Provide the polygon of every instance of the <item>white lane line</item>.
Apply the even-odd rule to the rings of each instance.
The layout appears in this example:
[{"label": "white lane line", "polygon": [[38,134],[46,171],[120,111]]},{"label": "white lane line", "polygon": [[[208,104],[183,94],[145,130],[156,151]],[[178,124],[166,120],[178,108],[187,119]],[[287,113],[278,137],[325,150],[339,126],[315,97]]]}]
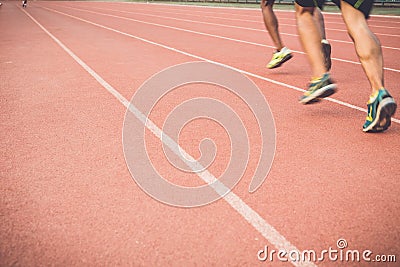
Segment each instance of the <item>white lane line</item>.
[{"label": "white lane line", "polygon": [[[106,11],[111,11],[115,12],[126,13],[134,15],[139,15],[173,20],[182,21],[193,23],[203,24],[223,27],[230,28],[246,30],[253,31],[262,32],[267,34],[267,32],[264,28],[260,29],[230,25],[225,24],[208,22],[204,21],[185,19],[173,17],[156,15],[147,13],[143,13],[121,10],[110,9],[106,8],[94,7],[93,8]],[[332,42],[344,43],[353,45],[353,42],[349,41],[333,39],[329,38],[329,41]],[[332,28],[324,28],[328,31],[336,31],[347,32],[347,30],[338,29]],[[280,32],[281,35],[284,35],[297,37],[300,35],[291,33]],[[400,48],[396,47],[386,46],[382,45],[382,48],[397,50],[400,50]],[[281,25],[293,26],[293,24],[278,24]],[[260,21],[251,21],[255,22],[262,23]],[[393,36],[397,37],[400,35],[395,35]],[[205,17],[200,15],[195,15],[198,16]],[[175,15],[175,13],[169,12]],[[394,29],[398,29],[395,26]]]},{"label": "white lane line", "polygon": [[[149,4],[156,5],[174,7],[180,7],[180,6],[192,8],[209,9],[207,8],[214,9],[228,9],[228,10],[232,9],[237,11],[238,10],[242,10],[253,11],[257,10],[256,8],[252,8],[232,7],[210,6],[206,6],[186,5],[182,4],[178,5],[177,4],[159,3],[151,3]],[[393,19],[398,20],[400,17],[395,15],[372,15],[369,17],[385,18],[389,18]],[[287,13],[295,13],[294,7],[293,10],[291,10],[275,9],[274,12]],[[341,17],[341,13],[339,12],[323,12],[324,14],[329,15]],[[221,14],[232,15],[231,13],[225,13],[208,11],[207,13]],[[133,2],[125,2],[128,4],[134,4],[138,5],[142,4],[143,6],[143,3]],[[199,10],[195,12],[203,12],[205,11]],[[400,23],[400,21],[394,21],[394,23]],[[243,16],[252,16],[250,15],[244,15],[240,14]],[[385,19],[384,21],[378,21],[380,22],[387,22]],[[177,10],[183,10],[181,9],[174,9]]]},{"label": "white lane line", "polygon": [[[266,28],[261,29],[245,27],[216,23],[194,20],[178,18],[174,17],[157,15],[153,14],[144,13],[136,12],[121,10],[112,9],[96,7],[90,7],[92,8],[104,11],[110,11],[114,12],[125,13],[135,15],[140,15],[144,16],[160,18],[186,22],[198,24],[202,24],[216,26],[253,31],[262,32],[263,34],[267,34]],[[329,38],[330,43],[335,42],[344,43],[353,45],[353,42],[349,41],[333,39]],[[60,5],[56,6],[67,8],[80,10],[89,12],[93,12],[88,10],[70,6]],[[385,49],[400,50],[400,48],[381,45],[381,47]],[[284,35],[298,37],[298,34],[294,34],[282,32],[279,34]],[[162,12],[165,13],[169,13],[176,14],[171,12]],[[340,59],[331,58],[339,61]],[[355,64],[359,64],[358,62],[354,62]],[[327,28],[326,28],[326,30],[332,30]],[[200,14],[195,16],[201,16]],[[297,51],[293,52],[301,53]],[[285,24],[288,25],[290,24]]]},{"label": "white lane line", "polygon": [[[175,7],[175,10],[182,10],[184,9],[178,7],[186,7],[194,9],[217,9],[224,10],[222,9],[232,10],[232,9],[236,11],[241,10],[253,11],[257,11],[259,7],[255,8],[249,7],[251,8],[228,6],[219,6],[203,5],[205,6],[197,5],[174,4],[164,3],[159,3],[153,2],[149,3],[131,2],[125,2],[125,4],[141,5],[145,5],[147,4],[171,7]],[[371,15],[371,17],[386,18],[393,18],[399,20],[400,18],[399,16],[393,15]],[[274,12],[289,13],[293,13],[295,12],[294,8],[290,10],[278,9],[274,10]],[[342,13],[338,12],[322,12],[328,15],[336,16],[340,17]],[[213,11],[209,11],[206,13],[213,13],[220,14],[233,15],[230,13],[226,13],[222,12],[222,14],[219,10],[215,12]],[[200,10],[196,10],[196,12],[205,12],[201,10]],[[241,14],[239,15],[246,16],[253,16],[251,15],[247,15]],[[400,21],[399,21],[395,23],[400,23]]]},{"label": "white lane line", "polygon": [[[221,19],[225,21],[237,21],[249,23],[259,23],[262,21],[258,20],[243,19],[237,18],[233,18],[233,14],[227,14],[231,16],[229,17],[223,17],[206,15],[198,14],[190,14],[191,16],[195,16],[205,18]],[[168,10],[159,11],[155,11],[155,12],[166,14],[167,13],[174,15],[187,15],[188,13],[183,10],[179,10],[179,12],[174,11],[176,12],[169,11],[172,9],[168,9]],[[292,23],[293,24],[288,24],[281,22],[284,21],[290,20],[294,21],[297,19],[293,18],[286,18],[284,19],[280,19],[282,20],[279,24],[279,25],[284,26],[296,27],[296,25]],[[333,31],[346,32],[347,34],[347,29],[331,28],[327,28],[326,26],[330,23],[326,23],[325,25],[326,30]],[[376,35],[379,35],[393,37],[400,37],[400,35],[389,34],[385,33],[377,33],[375,32]],[[389,28],[398,29],[397,27],[383,26],[379,26],[369,25],[374,27]],[[205,13],[209,13],[217,15],[223,14],[225,13],[205,12],[197,11],[195,12]],[[339,23],[333,23],[336,25],[346,25],[342,22],[337,22]],[[261,17],[260,13],[258,17],[260,17],[261,19]],[[238,14],[234,14],[235,17]],[[152,12],[154,12],[154,11],[153,9]],[[147,10],[142,10],[145,11]]]},{"label": "white lane line", "polygon": [[[160,47],[164,48],[168,50],[188,56],[193,58],[212,63],[225,67],[229,68],[255,78],[272,83],[278,85],[301,92],[305,92],[305,90],[301,88],[281,82],[264,77],[241,69],[237,68],[218,62],[199,56],[165,45],[155,42],[124,32],[93,22],[59,11],[50,8],[42,7],[42,8],[53,12],[58,13],[71,18],[82,21],[89,24],[126,36]],[[328,97],[324,99],[340,105],[367,113],[367,109],[361,107]],[[392,121],[400,124],[400,119],[392,118]]]},{"label": "white lane line", "polygon": [[[221,9],[219,10],[228,9],[228,10],[232,9],[236,11],[241,10],[250,11],[254,11],[259,12],[257,8],[232,7],[214,6],[189,5],[181,4],[157,3],[153,2],[151,3],[129,2],[121,2],[121,4],[140,5],[155,5],[171,7],[189,7],[194,9],[198,8],[209,9]],[[375,20],[372,22],[389,23],[400,23],[400,21],[393,21],[400,18],[399,16],[393,15],[370,15],[371,18],[375,17],[378,18],[390,18],[392,21],[383,20]],[[334,13],[336,12],[321,12],[326,16],[332,15],[333,16],[341,16],[340,12]],[[283,10],[275,9],[274,12],[289,13],[294,13],[294,10]],[[233,15],[230,13],[213,12],[209,11],[204,13],[222,14]],[[241,16],[252,16],[254,15],[234,14]],[[83,1],[74,1],[77,3],[88,3]],[[183,9],[173,9],[181,11]],[[344,24],[342,20],[338,22]],[[204,12],[202,11],[195,11],[196,12]],[[102,2],[105,3],[110,3],[108,2]],[[170,8],[167,10],[171,10]]]},{"label": "white lane line", "polygon": [[[301,253],[297,248],[288,241],[272,226],[267,222],[255,211],[249,206],[238,196],[231,191],[227,195],[223,196],[223,199],[260,233],[264,237],[273,245],[278,249],[282,249],[286,251],[296,251]],[[26,11],[21,9],[30,19],[34,22],[52,39],[102,86],[114,96],[140,120],[144,125],[147,128],[163,142],[168,145],[162,137],[166,137],[171,140],[174,140],[169,137],[139,110],[126,99],[116,90],[82,60],[77,56],[73,52],[51,33]],[[194,158],[192,157],[184,150],[175,143],[170,147],[177,156],[181,158],[185,156],[188,157],[191,161],[196,162]],[[198,176],[206,182],[209,183],[217,181],[217,178],[207,171],[198,174]],[[316,266],[313,262],[291,262],[295,266]],[[181,151],[184,155],[182,156]]]},{"label": "white lane line", "polygon": [[[187,10],[178,7],[188,7],[194,9],[198,8],[203,9],[232,9],[236,11],[242,11],[240,10],[260,12],[258,8],[247,8],[229,7],[207,6],[185,5],[180,4],[180,5],[175,4],[157,3],[149,3],[145,4],[136,2],[124,2],[125,4],[140,5],[153,5],[166,6],[170,8],[167,9],[163,9],[168,11],[172,10],[185,12]],[[235,15],[233,16],[250,17],[254,17],[254,14],[240,14],[234,13],[236,14],[222,12],[218,11],[216,12],[212,11],[196,10],[191,10],[191,13],[195,12],[203,14],[226,15],[230,16]],[[387,15],[370,15],[371,18],[389,18],[392,20],[389,22],[386,20],[380,20],[374,19],[373,23],[377,22],[382,23],[400,23],[400,21],[392,21],[400,18],[399,16],[393,15],[395,16]],[[323,11],[324,16],[328,16],[332,15],[333,16],[338,17],[338,24],[344,25],[344,21],[340,18],[342,13],[338,12],[329,12]],[[283,13],[294,13],[294,7],[293,10],[285,10],[275,9],[274,12]],[[285,18],[285,19],[296,20],[293,18]],[[392,28],[397,29],[397,26]],[[386,27],[384,26],[377,26],[380,27]],[[174,9],[169,7],[175,7]]]},{"label": "white lane line", "polygon": [[[174,30],[186,32],[199,35],[211,37],[225,40],[248,44],[251,45],[263,47],[273,48],[275,47],[263,44],[237,39],[222,36],[195,31],[182,28],[175,27],[162,24],[155,23],[143,21],[127,17],[120,16],[104,13],[73,7],[65,7],[67,8],[94,14],[122,19],[136,22],[153,26],[166,28]],[[362,63],[353,61],[337,58],[331,57],[331,61],[332,60],[358,65]],[[384,70],[396,72],[400,73],[400,70],[386,67],[384,67]],[[305,53],[301,51],[292,50],[292,52],[305,55]],[[65,6],[60,6],[63,7]],[[190,21],[193,22],[195,21]],[[237,28],[239,27],[234,27]],[[298,35],[293,35],[296,36]]]}]

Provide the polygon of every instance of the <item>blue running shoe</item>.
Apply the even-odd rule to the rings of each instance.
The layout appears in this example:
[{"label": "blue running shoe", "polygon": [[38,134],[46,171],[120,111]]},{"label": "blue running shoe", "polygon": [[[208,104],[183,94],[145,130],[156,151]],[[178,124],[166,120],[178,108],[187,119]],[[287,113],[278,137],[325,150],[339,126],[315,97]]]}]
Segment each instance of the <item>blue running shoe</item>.
[{"label": "blue running shoe", "polygon": [[373,101],[368,101],[367,105],[368,111],[365,124],[363,126],[363,132],[381,132],[386,130],[390,127],[391,123],[391,118],[394,114],[397,108],[397,104],[389,93],[386,89],[382,88],[378,92]]}]

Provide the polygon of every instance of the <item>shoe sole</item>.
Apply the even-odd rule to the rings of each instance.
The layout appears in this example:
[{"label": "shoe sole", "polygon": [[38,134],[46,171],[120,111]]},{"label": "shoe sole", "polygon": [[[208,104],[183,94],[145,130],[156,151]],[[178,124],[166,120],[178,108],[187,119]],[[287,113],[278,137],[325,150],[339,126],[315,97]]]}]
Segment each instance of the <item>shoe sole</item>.
[{"label": "shoe sole", "polygon": [[279,63],[271,67],[269,67],[267,66],[268,69],[272,69],[280,67],[281,65],[292,58],[294,56],[291,54],[289,54],[284,57],[282,59]]},{"label": "shoe sole", "polygon": [[374,133],[378,132],[382,132],[386,130],[390,127],[391,123],[391,118],[394,114],[397,108],[397,104],[395,102],[393,98],[390,97],[384,98],[378,106],[376,119],[366,128],[362,130],[365,132],[370,132]]},{"label": "shoe sole", "polygon": [[310,95],[306,97],[301,99],[299,102],[303,104],[309,104],[314,103],[319,101],[315,100],[319,98],[324,98],[329,96],[335,93],[336,91],[336,85],[334,84],[330,84],[317,90],[313,93]]}]

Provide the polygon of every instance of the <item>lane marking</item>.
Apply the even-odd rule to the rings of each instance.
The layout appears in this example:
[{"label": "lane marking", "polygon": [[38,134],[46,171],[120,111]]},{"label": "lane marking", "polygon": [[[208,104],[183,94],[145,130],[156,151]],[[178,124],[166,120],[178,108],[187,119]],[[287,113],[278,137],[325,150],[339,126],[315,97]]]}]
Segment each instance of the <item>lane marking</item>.
[{"label": "lane marking", "polygon": [[[255,78],[272,83],[278,85],[301,92],[307,91],[298,87],[281,82],[264,77],[241,69],[237,68],[215,61],[199,56],[165,45],[155,42],[127,33],[93,22],[84,19],[62,12],[50,8],[42,7],[41,8],[78,20],[110,31],[129,37],[160,47],[164,48],[168,50],[188,56],[193,58],[212,63],[225,67],[229,68]],[[357,110],[367,113],[367,109],[359,107],[355,105],[338,100],[328,97],[324,99],[337,104]],[[392,118],[392,121],[400,124],[400,119]]]},{"label": "lane marking", "polygon": [[[224,27],[230,28],[247,30],[261,32],[267,35],[267,31],[263,28],[263,29],[245,27],[215,23],[201,21],[195,20],[185,19],[167,16],[163,16],[151,14],[128,11],[96,7],[90,7],[92,8],[104,11],[108,11],[124,13],[136,15],[140,15],[165,19],[195,23],[209,25]],[[62,7],[90,12],[94,12],[93,11],[85,9],[70,6],[56,5]],[[330,42],[336,42],[349,44],[353,45],[353,42],[349,41],[333,39],[329,39]],[[298,37],[298,34],[295,34],[280,32],[281,35],[284,35]],[[380,46],[386,49],[400,50],[400,48],[387,46]],[[326,30],[336,30],[334,29],[326,28]],[[281,24],[284,25],[288,25],[293,26],[288,24]],[[176,14],[172,12],[169,12],[168,13]],[[195,16],[201,16],[200,14]],[[355,62],[356,64],[359,62]],[[255,22],[257,21],[252,21]]]},{"label": "lane marking", "polygon": [[[193,5],[179,4],[157,3],[152,2],[152,3],[129,2],[119,2],[120,4],[143,5],[157,5],[171,7],[178,7],[178,9],[173,9],[174,10],[178,10],[180,11],[179,7],[201,8],[208,9],[232,9],[236,10],[255,11],[259,10],[256,8],[234,7],[225,6],[227,7],[219,6],[209,6]],[[399,19],[399,16],[393,15],[370,15],[371,18],[375,17],[378,18],[382,18]],[[391,23],[400,23],[400,21],[386,20],[375,20],[372,22]],[[341,16],[340,12],[322,12],[324,15]],[[294,10],[281,10],[277,9],[273,12],[290,13],[294,13]],[[223,14],[232,15],[231,13],[215,12],[208,11],[204,13]],[[86,3],[88,2],[82,1],[73,1],[76,3]],[[101,3],[105,3],[109,4],[111,2],[101,1],[97,1]],[[253,16],[249,15],[237,14],[240,16]],[[195,11],[198,12],[203,12],[201,11]]]},{"label": "lane marking", "polygon": [[[150,3],[128,2],[122,2],[123,4],[144,5],[156,5],[174,7],[187,7],[191,8],[218,9],[233,9],[237,11],[240,10],[252,11],[256,11],[259,9],[255,8],[233,7],[210,6],[190,5],[179,4],[157,3]],[[399,19],[400,17],[395,15],[370,15],[371,18],[375,17],[378,18],[384,18]],[[324,15],[341,16],[341,12],[322,12]],[[293,10],[283,10],[275,9],[274,12],[289,13],[295,13],[295,11]],[[211,12],[213,11],[204,12],[201,10],[196,11],[197,12],[216,14],[221,14],[232,15],[231,13]],[[381,20],[383,21],[373,21],[376,22],[381,22],[385,23],[389,21],[385,20]],[[176,8],[172,10],[177,10],[181,11],[183,9]],[[240,14],[240,16],[253,16],[251,15],[246,15]],[[400,21],[393,21],[393,23],[400,23]],[[81,1],[75,1],[77,2],[84,3],[86,2]],[[108,2],[104,2],[102,3],[106,3]]]},{"label": "lane marking", "polygon": [[[260,23],[260,21],[258,20],[241,19],[229,17],[230,18],[224,17],[212,16],[195,14],[191,14],[191,16],[195,16],[199,17],[210,18],[220,19],[234,21],[248,22],[255,23]],[[177,12],[179,13],[168,11],[171,9],[169,9],[165,11],[157,11],[155,12],[163,13],[176,14],[180,15],[181,14],[186,15],[188,14],[183,11],[185,10],[178,10],[182,12]],[[326,25],[329,23],[326,23],[325,26],[326,30],[336,31],[348,33],[346,29],[331,28],[327,28]],[[379,35],[393,37],[400,37],[400,35],[396,35],[384,33],[376,33],[374,34]],[[389,28],[398,29],[397,27],[383,26],[381,26],[369,25],[374,27]],[[290,26],[291,27],[296,27],[296,25],[294,24],[290,24],[282,23],[282,22],[278,25]],[[201,13],[222,14],[227,14],[227,13],[204,12],[199,11],[196,12]],[[286,19],[282,19],[282,21],[293,20],[294,21],[297,19],[293,18],[284,18]],[[337,22],[339,23],[335,23],[335,25],[339,24],[342,25],[346,25],[342,22]],[[228,15],[232,16],[232,14],[228,14]],[[261,15],[258,16],[261,17]],[[236,13],[235,16],[237,15]]]},{"label": "lane marking", "polygon": [[[237,39],[222,36],[195,31],[187,29],[170,26],[161,24],[143,21],[127,17],[125,17],[104,13],[102,13],[85,9],[78,8],[72,7],[65,7],[67,8],[85,12],[90,13],[121,19],[132,21],[153,26],[166,28],[174,30],[181,31],[216,38],[236,42],[243,43],[251,45],[263,47],[273,48],[275,47],[263,44]],[[358,65],[362,63],[349,60],[337,58],[332,57],[331,60]],[[386,67],[384,67],[384,70],[396,72],[400,73],[400,70]],[[292,52],[305,55],[303,51],[292,50]],[[194,20],[190,22],[195,22]],[[292,36],[297,36],[296,34]]]},{"label": "lane marking", "polygon": [[[297,251],[301,253],[298,249],[287,240],[271,225],[267,222],[255,211],[249,206],[238,196],[231,191],[222,198],[235,210],[264,237],[273,245],[278,249],[283,249],[287,251]],[[145,126],[147,128],[163,142],[165,142],[165,139],[163,140],[162,136],[167,136],[160,128],[151,121],[139,110],[126,99],[116,90],[82,60],[77,56],[66,46],[58,39],[53,35],[33,17],[27,12],[21,9],[31,20],[35,23],[54,41],[69,55],[102,86],[135,115]],[[209,183],[218,180],[212,174],[206,171],[197,175],[206,182]],[[313,262],[291,262],[295,266],[316,266]],[[174,143],[175,147],[174,152],[177,156],[182,157],[181,151],[188,156],[190,155],[181,148],[177,149],[175,148],[180,146]],[[193,157],[190,156],[191,160],[195,161]]]}]

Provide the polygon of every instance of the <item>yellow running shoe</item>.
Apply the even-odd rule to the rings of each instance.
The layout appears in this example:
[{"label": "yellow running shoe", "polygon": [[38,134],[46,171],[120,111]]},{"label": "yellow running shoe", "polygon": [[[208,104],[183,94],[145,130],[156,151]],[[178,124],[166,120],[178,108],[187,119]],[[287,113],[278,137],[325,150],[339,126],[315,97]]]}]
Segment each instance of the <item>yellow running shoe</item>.
[{"label": "yellow running shoe", "polygon": [[270,62],[268,63],[267,68],[272,69],[279,67],[285,62],[292,58],[293,57],[290,50],[288,48],[284,47],[279,51],[274,52],[273,56]]},{"label": "yellow running shoe", "polygon": [[331,79],[329,73],[325,73],[323,76],[317,79],[311,81],[309,85],[308,90],[303,94],[299,100],[300,103],[304,104],[313,103],[319,99],[327,97],[335,93],[336,91],[336,85]]}]

